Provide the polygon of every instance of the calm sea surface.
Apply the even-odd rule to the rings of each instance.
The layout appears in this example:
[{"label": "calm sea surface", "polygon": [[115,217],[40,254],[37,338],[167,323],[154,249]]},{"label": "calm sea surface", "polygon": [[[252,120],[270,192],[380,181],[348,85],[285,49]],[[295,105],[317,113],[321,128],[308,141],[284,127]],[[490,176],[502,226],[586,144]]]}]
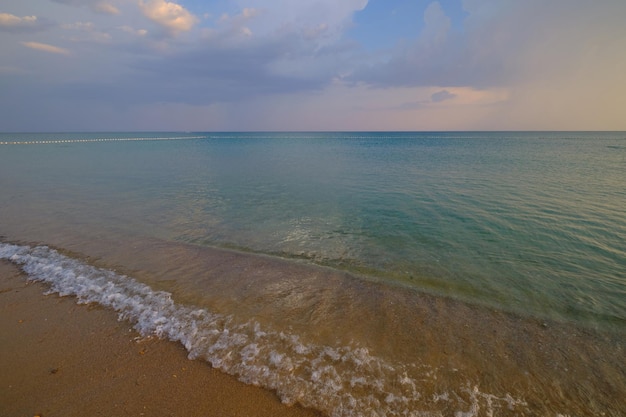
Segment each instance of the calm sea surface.
[{"label": "calm sea surface", "polygon": [[[22,265],[32,278],[50,283],[61,294],[71,294],[118,309],[142,331],[183,342],[193,357],[200,357],[248,382],[276,390],[285,402],[299,402],[332,415],[442,415],[461,416],[504,415],[621,415],[626,412],[626,356],[623,339],[626,334],[626,132],[457,132],[449,133],[145,133],[0,134],[0,257]],[[117,298],[130,300],[145,292],[150,298],[136,305],[112,303],[106,282],[120,282]],[[84,295],[80,277],[101,283],[92,295]]]}]

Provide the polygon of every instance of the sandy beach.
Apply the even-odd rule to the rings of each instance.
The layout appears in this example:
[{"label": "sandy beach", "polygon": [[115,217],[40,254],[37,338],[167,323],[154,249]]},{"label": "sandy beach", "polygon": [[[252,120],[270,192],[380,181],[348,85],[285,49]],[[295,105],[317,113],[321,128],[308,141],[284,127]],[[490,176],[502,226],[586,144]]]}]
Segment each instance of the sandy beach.
[{"label": "sandy beach", "polygon": [[212,369],[206,362],[187,360],[187,353],[181,345],[153,338],[141,339],[128,323],[118,321],[115,313],[96,306],[78,305],[73,297],[60,297],[56,295],[44,295],[45,285],[27,282],[22,272],[16,266],[1,260],[0,265],[0,378],[0,415],[5,417],[22,416],[64,417],[91,415],[114,416],[282,416],[299,417],[320,415],[311,410],[283,405],[273,392],[243,384],[233,377]]}]

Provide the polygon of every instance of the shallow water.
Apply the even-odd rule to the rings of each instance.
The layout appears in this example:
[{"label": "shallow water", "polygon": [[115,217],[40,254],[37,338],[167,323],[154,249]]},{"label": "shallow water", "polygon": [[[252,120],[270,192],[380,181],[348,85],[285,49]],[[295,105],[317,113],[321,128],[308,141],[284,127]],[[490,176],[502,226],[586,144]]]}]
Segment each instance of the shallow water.
[{"label": "shallow water", "polygon": [[[190,134],[187,140],[180,134],[147,134],[142,136],[180,139],[135,141],[143,135],[127,134],[4,135],[0,142],[44,140],[49,143],[0,145],[0,234],[6,235],[1,255],[23,266],[32,278],[50,283],[55,290],[116,308],[140,330],[183,342],[192,356],[202,358],[245,381],[277,390],[285,401],[302,403],[333,415],[592,415],[623,415],[626,374],[623,345],[626,315],[624,187],[626,146],[623,133],[287,134]],[[53,245],[61,254],[37,245]],[[93,142],[97,138],[126,140]]]}]

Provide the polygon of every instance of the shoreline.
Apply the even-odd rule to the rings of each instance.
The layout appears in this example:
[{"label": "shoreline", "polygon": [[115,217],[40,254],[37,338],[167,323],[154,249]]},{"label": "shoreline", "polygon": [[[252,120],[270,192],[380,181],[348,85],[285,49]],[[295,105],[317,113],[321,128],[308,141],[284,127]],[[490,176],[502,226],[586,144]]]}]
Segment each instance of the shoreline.
[{"label": "shoreline", "polygon": [[203,361],[189,360],[183,345],[155,338],[140,338],[129,323],[117,321],[116,313],[95,305],[77,305],[74,297],[61,297],[57,295],[44,295],[45,285],[27,281],[24,273],[8,261],[0,261],[0,344],[2,351],[0,362],[0,416],[40,416],[45,417],[95,415],[135,416],[144,415],[180,416],[185,415],[312,417],[321,415],[317,411],[282,404],[274,392],[237,381],[235,377],[222,373]]},{"label": "shoreline", "polygon": [[[251,258],[240,253],[183,248],[164,244],[133,245],[132,256],[119,247],[79,255],[101,266],[124,265],[123,271],[136,273],[161,287],[159,278],[174,272],[199,277],[200,281],[189,281],[192,295],[197,284],[210,290],[220,300],[235,304],[241,313],[278,320],[282,326],[295,325],[293,314],[305,314],[308,328],[322,329],[343,327],[356,342],[374,356],[396,359],[383,387],[393,391],[398,377],[414,382],[409,410],[448,416],[485,409],[476,415],[583,415],[594,414],[612,416],[623,415],[624,405],[617,401],[626,390],[626,371],[622,364],[623,341],[618,334],[606,334],[557,322],[530,320],[504,312],[484,309],[447,299],[380,286],[376,282],[355,280],[341,272],[312,268],[267,257]],[[245,355],[242,345],[253,346],[270,340],[247,339],[245,344],[219,347],[220,355],[192,361],[182,344],[152,337],[140,338],[128,321],[117,322],[117,313],[98,304],[78,305],[75,297],[44,296],[47,285],[28,281],[24,273],[13,263],[0,260],[0,347],[10,355],[1,355],[0,366],[14,372],[0,377],[0,415],[82,416],[86,411],[97,415],[124,415],[307,416],[323,416],[315,410],[283,405],[275,392],[238,382],[237,376],[246,369],[232,368],[234,377],[213,369],[205,359],[227,360],[232,355]],[[313,381],[310,369],[325,369],[314,352],[309,361],[281,376],[281,381],[291,387],[294,372],[306,383]],[[354,378],[372,378],[359,364],[341,375],[340,384],[353,384]],[[362,388],[346,385],[345,394],[367,396],[377,392],[373,383]],[[336,370],[345,365],[339,356],[328,364]],[[317,398],[315,385],[305,401]],[[323,410],[332,414],[338,406],[331,404]],[[210,352],[214,345],[203,345],[202,352]],[[270,347],[280,352],[290,345]],[[71,371],[68,383],[60,377]],[[298,363],[298,355],[286,359]],[[317,330],[316,337],[329,337]],[[259,307],[270,307],[271,314]]]}]

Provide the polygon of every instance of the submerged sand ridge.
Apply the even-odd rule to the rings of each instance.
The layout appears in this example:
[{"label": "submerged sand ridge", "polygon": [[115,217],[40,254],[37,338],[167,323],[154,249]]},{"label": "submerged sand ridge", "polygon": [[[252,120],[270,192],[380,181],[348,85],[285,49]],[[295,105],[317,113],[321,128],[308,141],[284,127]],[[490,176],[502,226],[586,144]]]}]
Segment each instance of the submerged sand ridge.
[{"label": "submerged sand ridge", "polygon": [[[92,251],[99,264],[121,264],[161,289],[168,288],[165,278],[176,273],[177,281],[170,288],[177,303],[207,306],[219,314],[236,314],[239,325],[254,317],[261,329],[284,329],[299,337],[297,346],[289,337],[273,342],[274,362],[295,347],[327,346],[327,353],[300,352],[309,362],[298,363],[298,356],[280,358],[282,365],[291,361],[287,375],[326,383],[339,381],[338,391],[345,390],[351,398],[371,399],[369,410],[376,412],[376,406],[391,416],[396,410],[441,416],[472,415],[623,415],[625,406],[621,400],[626,392],[623,341],[619,334],[604,333],[560,323],[517,316],[365,280],[340,272],[272,258],[206,248],[151,241],[135,242],[133,256],[118,248]],[[261,338],[220,353],[241,358],[248,365],[262,366],[251,359],[262,356]],[[327,414],[354,415],[341,401],[341,396],[318,403],[305,395],[292,401],[322,408]],[[382,363],[380,380],[390,385],[380,391],[368,379],[377,373],[365,367]],[[236,362],[232,367],[221,368],[249,382],[256,382]],[[197,358],[215,361],[216,356],[206,355],[202,349],[213,349],[223,338],[215,341],[212,346],[198,347]],[[115,324],[126,328],[121,337],[134,348],[127,325]],[[323,373],[337,372],[338,380]],[[278,343],[289,345],[281,352]],[[185,351],[177,347],[184,360]],[[73,306],[77,312],[85,308]]]}]

